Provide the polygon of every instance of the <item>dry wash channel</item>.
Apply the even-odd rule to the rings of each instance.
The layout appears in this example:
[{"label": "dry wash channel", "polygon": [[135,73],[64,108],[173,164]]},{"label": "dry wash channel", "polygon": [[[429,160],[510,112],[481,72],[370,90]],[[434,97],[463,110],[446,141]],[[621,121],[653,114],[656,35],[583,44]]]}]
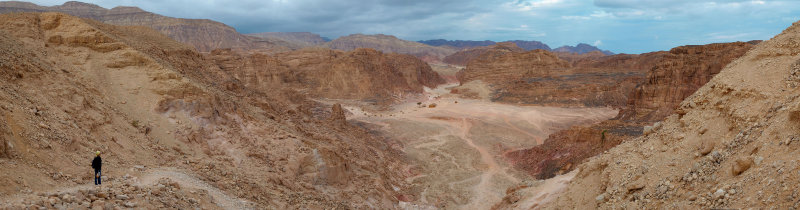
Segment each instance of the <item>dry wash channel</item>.
[{"label": "dry wash channel", "polygon": [[617,111],[607,108],[565,108],[518,106],[495,103],[478,100],[467,100],[451,98],[429,100],[427,104],[437,103],[435,107],[414,103],[401,104],[394,107],[393,111],[378,114],[365,112],[357,107],[346,107],[354,115],[352,119],[362,122],[364,126],[402,142],[404,151],[413,164],[405,173],[409,176],[406,180],[412,187],[412,193],[405,198],[401,205],[416,208],[422,207],[487,209],[502,199],[507,188],[519,185],[535,183],[534,179],[511,167],[501,158],[504,152],[519,148],[527,148],[538,144],[552,132],[572,125],[593,123],[613,117]]}]

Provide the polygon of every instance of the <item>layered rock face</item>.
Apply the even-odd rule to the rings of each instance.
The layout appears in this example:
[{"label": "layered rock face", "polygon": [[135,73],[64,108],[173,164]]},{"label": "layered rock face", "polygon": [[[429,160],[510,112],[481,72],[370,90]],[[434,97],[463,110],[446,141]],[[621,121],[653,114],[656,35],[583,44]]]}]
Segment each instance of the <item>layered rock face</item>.
[{"label": "layered rock face", "polygon": [[393,36],[380,34],[376,35],[372,35],[354,34],[355,35],[344,36],[331,41],[323,45],[328,48],[348,51],[357,49],[358,48],[370,48],[387,53],[391,52],[396,53],[413,55],[419,57],[428,57],[440,60],[446,56],[454,53],[457,49],[442,47],[435,47],[416,42],[403,40]]},{"label": "layered rock face", "polygon": [[71,1],[59,6],[46,7],[24,2],[0,2],[0,13],[21,12],[43,12],[48,11],[61,12],[80,17],[97,20],[108,24],[148,26],[166,35],[175,40],[194,46],[197,50],[207,52],[217,48],[256,49],[272,52],[288,51],[290,49],[277,43],[240,34],[233,28],[222,23],[205,19],[187,19],[167,17],[142,10],[135,7],[117,7],[110,9],[106,9],[93,4]]},{"label": "layered rock face", "polygon": [[668,52],[660,53],[653,53],[638,56],[640,61],[649,60],[645,62],[623,62],[619,60],[611,62],[607,61],[593,66],[628,64],[635,66],[647,63],[652,66],[646,78],[642,80],[628,96],[628,102],[624,105],[616,118],[608,121],[587,127],[575,127],[552,134],[542,145],[528,149],[511,152],[506,156],[518,167],[537,177],[548,178],[554,175],[553,171],[568,171],[585,159],[601,153],[626,140],[648,132],[653,128],[644,126],[661,120],[674,113],[680,102],[704,85],[732,61],[742,56],[758,42],[736,42],[732,43],[713,44],[698,46],[683,46],[674,48]]},{"label": "layered rock face", "polygon": [[[308,100],[300,93],[282,89],[267,89],[238,80],[244,75],[232,69],[219,69],[215,60],[209,60],[189,46],[179,43],[148,27],[109,25],[60,13],[19,13],[0,15],[0,142],[14,147],[1,147],[0,176],[0,199],[10,202],[0,204],[0,208],[86,208],[94,206],[112,209],[116,207],[169,208],[226,208],[225,202],[244,200],[258,209],[309,208],[393,208],[398,202],[396,194],[406,194],[403,158],[390,140],[376,137],[361,128],[348,125],[338,109]],[[78,191],[77,186],[89,184],[92,180],[87,164],[97,150],[102,151],[104,163],[103,174],[113,190]],[[165,174],[178,183],[195,183],[184,187],[144,184],[135,187],[123,181],[133,177],[145,183],[149,178]],[[397,66],[405,60],[375,56],[372,60],[386,60],[374,65]],[[37,193],[64,190],[58,197],[42,197]],[[311,109],[334,110],[333,115],[312,113]],[[5,199],[18,195],[28,202]],[[274,62],[268,58],[253,59],[262,63]],[[283,75],[278,68],[269,75]],[[166,195],[182,201],[167,200]],[[145,197],[133,195],[146,192]],[[365,58],[352,55],[354,60]]]},{"label": "layered rock face", "polygon": [[248,87],[266,90],[279,87],[290,87],[315,98],[348,99],[365,100],[387,104],[406,95],[419,94],[423,92],[423,87],[435,88],[438,84],[443,84],[444,80],[424,62],[412,56],[392,53],[386,54],[375,50],[362,48],[347,52],[324,49],[308,49],[270,55],[257,54],[241,55],[231,51],[218,50],[211,53],[209,58],[216,62],[220,68],[233,74]]},{"label": "layered rock face", "polygon": [[625,209],[648,208],[701,209],[732,208],[743,208],[765,206],[788,209],[797,207],[796,189],[792,187],[798,180],[796,163],[800,156],[796,151],[800,148],[797,130],[799,126],[800,98],[797,90],[800,55],[800,23],[795,23],[790,27],[770,40],[759,44],[739,58],[730,63],[707,83],[681,102],[676,113],[667,117],[645,135],[623,143],[605,153],[589,159],[578,167],[579,171],[555,201],[542,207],[546,209],[620,208]]}]

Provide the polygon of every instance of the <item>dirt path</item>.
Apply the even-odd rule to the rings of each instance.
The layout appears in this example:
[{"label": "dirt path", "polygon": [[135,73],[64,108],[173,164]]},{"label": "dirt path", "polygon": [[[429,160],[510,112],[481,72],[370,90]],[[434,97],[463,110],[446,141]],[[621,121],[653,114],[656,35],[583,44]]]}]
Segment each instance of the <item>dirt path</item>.
[{"label": "dirt path", "polygon": [[[134,182],[131,184],[141,187],[151,186],[157,183],[161,178],[167,178],[179,184],[182,188],[186,188],[200,190],[205,190],[212,199],[211,202],[221,209],[255,209],[255,206],[249,202],[229,195],[217,188],[195,177],[185,173],[180,170],[173,168],[150,169],[144,174],[138,178],[134,178]],[[61,193],[75,193],[81,190],[91,190],[89,189],[99,188],[91,183],[81,185],[51,189],[44,194]],[[26,194],[22,194],[0,199],[4,203],[19,203],[23,200],[34,195]],[[99,187],[104,187],[111,183],[115,183],[120,181],[107,181]]]},{"label": "dirt path", "polygon": [[213,203],[224,209],[256,209],[250,202],[228,195],[224,192],[193,176],[191,176],[176,169],[170,168],[162,168],[158,169],[154,169],[140,178],[139,186],[147,186],[155,184],[160,179],[167,178],[178,183],[183,187],[206,190],[213,200]]}]

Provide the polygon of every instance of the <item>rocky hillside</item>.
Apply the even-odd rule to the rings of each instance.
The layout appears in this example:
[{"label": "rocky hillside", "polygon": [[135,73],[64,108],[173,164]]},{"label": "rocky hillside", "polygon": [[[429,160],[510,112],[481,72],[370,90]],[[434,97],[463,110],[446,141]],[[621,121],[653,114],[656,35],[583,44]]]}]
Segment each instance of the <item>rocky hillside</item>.
[{"label": "rocky hillside", "polygon": [[0,2],[0,13],[21,12],[61,12],[80,17],[92,19],[109,24],[139,26],[148,26],[166,35],[175,40],[194,46],[197,50],[206,52],[220,48],[251,49],[258,49],[271,52],[289,51],[280,41],[271,41],[243,35],[239,33],[233,28],[222,23],[205,19],[187,19],[168,17],[145,11],[135,7],[118,7],[107,9],[93,4],[71,1],[58,6],[46,7],[24,2],[8,1],[10,2]]},{"label": "rocky hillside", "polygon": [[354,34],[352,35],[340,37],[325,44],[323,46],[333,49],[349,51],[359,48],[370,48],[387,53],[391,52],[396,53],[413,55],[428,60],[440,60],[446,56],[456,52],[456,50],[452,48],[432,46],[416,42],[398,39],[399,38],[389,35],[382,35],[384,34],[372,35]]},{"label": "rocky hillside", "polygon": [[798,183],[798,128],[800,124],[800,99],[798,95],[800,52],[800,23],[796,23],[775,37],[758,45],[743,56],[727,65],[723,70],[679,105],[676,114],[672,114],[643,136],[625,142],[601,155],[591,158],[585,163],[578,166],[579,172],[557,199],[545,207],[550,209],[593,208],[641,208],[646,207],[684,209],[770,207],[789,209],[798,207],[796,187],[791,187]]},{"label": "rocky hillside", "polygon": [[421,94],[424,87],[434,88],[445,81],[428,65],[414,56],[391,53],[384,53],[371,49],[362,48],[347,52],[325,49],[307,49],[271,55],[255,54],[243,55],[227,50],[217,50],[212,52],[209,57],[224,71],[230,72],[235,78],[244,83],[246,87],[267,91],[276,88],[284,87],[300,91],[313,98],[352,99],[371,101],[387,104],[400,99],[407,95]]},{"label": "rocky hillside", "polygon": [[[310,208],[390,208],[397,204],[397,195],[405,193],[403,158],[390,140],[375,137],[345,120],[340,108],[315,103],[290,90],[253,88],[237,78],[238,72],[221,69],[188,46],[175,41],[147,27],[109,25],[60,13],[0,14],[0,135],[0,207],[61,208],[105,207],[180,208],[240,208],[242,203],[261,209]],[[105,186],[101,188],[90,187],[89,163],[95,151],[102,151]],[[156,181],[165,176],[171,180]]]},{"label": "rocky hillside", "polygon": [[323,44],[328,41],[328,39],[320,36],[320,35],[308,32],[264,32],[260,33],[256,33],[248,34],[245,35],[257,37],[269,40],[280,40],[290,44],[294,47],[291,48],[297,49],[305,47],[318,46]]},{"label": "rocky hillside", "polygon": [[567,45],[556,48],[551,51],[557,52],[574,53],[578,54],[582,54],[589,53],[595,51],[599,51],[607,55],[613,55],[614,53],[610,51],[606,50],[602,50],[594,46],[588,44],[582,43],[580,43],[575,46],[569,46]]},{"label": "rocky hillside", "polygon": [[645,126],[661,120],[674,113],[680,102],[705,84],[730,62],[740,57],[753,47],[754,43],[736,42],[693,46],[683,46],[674,48],[667,53],[653,53],[648,57],[655,57],[656,62],[651,64],[651,69],[646,78],[640,81],[627,98],[628,102],[622,107],[618,116],[611,120],[587,127],[575,127],[557,132],[549,136],[542,145],[529,149],[511,152],[506,155],[516,166],[539,178],[550,178],[557,174],[571,170],[585,159],[601,153],[628,139],[641,135]]}]

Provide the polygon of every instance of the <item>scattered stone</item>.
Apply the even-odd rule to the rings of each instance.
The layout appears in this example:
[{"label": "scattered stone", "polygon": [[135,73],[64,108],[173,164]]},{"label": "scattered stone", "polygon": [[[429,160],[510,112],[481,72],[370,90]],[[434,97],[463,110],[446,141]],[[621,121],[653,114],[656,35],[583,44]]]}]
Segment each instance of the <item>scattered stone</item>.
[{"label": "scattered stone", "polygon": [[718,189],[713,195],[714,198],[716,199],[720,199],[724,197],[726,193],[723,189]]},{"label": "scattered stone", "polygon": [[595,198],[596,200],[596,201],[600,202],[604,202],[605,200],[605,193],[599,195]]},{"label": "scattered stone", "polygon": [[103,201],[96,201],[92,203],[91,208],[93,210],[103,210],[105,205],[105,202]]},{"label": "scattered stone", "polygon": [[753,164],[754,161],[750,158],[741,158],[736,160],[732,167],[731,171],[734,176],[738,176],[739,175],[750,168],[754,163]]},{"label": "scattered stone", "polygon": [[106,199],[108,198],[108,194],[104,192],[98,192],[94,194],[96,195],[94,196],[97,196],[99,198]]},{"label": "scattered stone", "polygon": [[125,207],[130,208],[134,208],[136,207],[136,203],[132,202],[126,202],[124,205]]},{"label": "scattered stone", "polygon": [[115,197],[119,200],[126,200],[130,199],[127,195],[121,194],[119,195],[118,195]]}]

